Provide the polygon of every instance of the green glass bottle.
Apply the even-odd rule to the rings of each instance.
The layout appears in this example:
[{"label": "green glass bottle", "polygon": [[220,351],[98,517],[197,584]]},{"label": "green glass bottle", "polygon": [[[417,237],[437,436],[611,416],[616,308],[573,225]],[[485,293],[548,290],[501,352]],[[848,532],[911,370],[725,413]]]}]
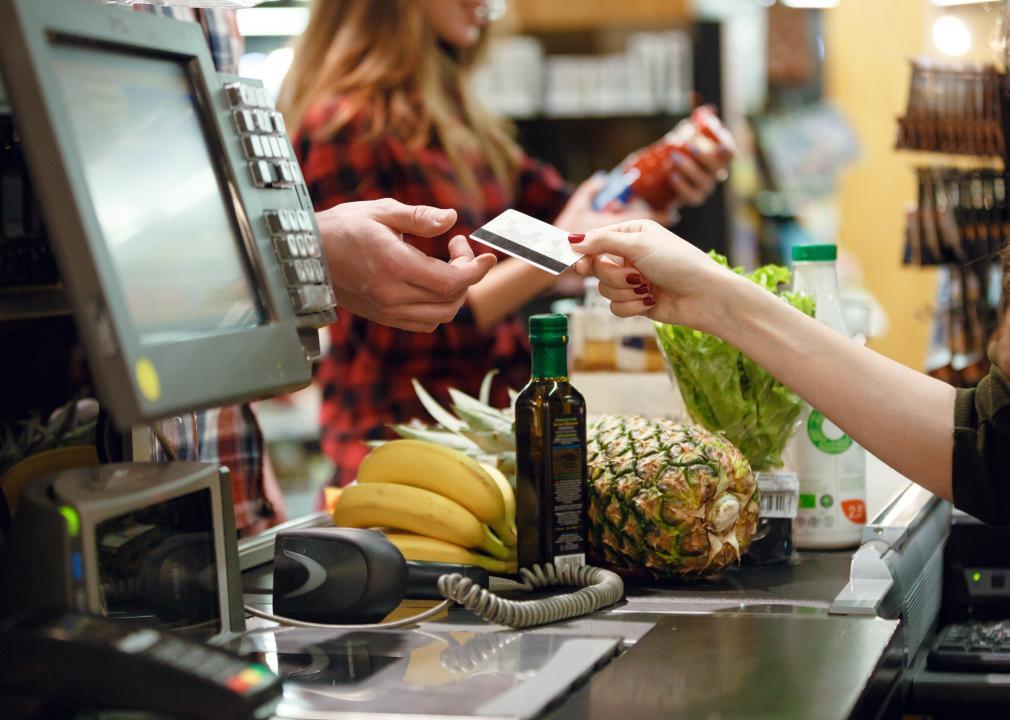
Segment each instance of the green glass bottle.
[{"label": "green glass bottle", "polygon": [[563,315],[535,315],[528,320],[532,350],[532,379],[516,399],[516,430],[518,562],[520,567],[546,563],[581,565],[585,563],[587,522],[586,515],[586,408],[584,398],[568,381],[567,358],[567,318]]}]

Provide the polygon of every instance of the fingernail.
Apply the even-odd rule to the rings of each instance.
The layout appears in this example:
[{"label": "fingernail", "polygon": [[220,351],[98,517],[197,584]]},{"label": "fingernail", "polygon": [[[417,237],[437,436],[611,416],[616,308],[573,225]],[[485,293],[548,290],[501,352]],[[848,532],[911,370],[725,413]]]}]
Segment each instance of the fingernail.
[{"label": "fingernail", "polygon": [[634,288],[634,292],[639,295],[648,295],[650,291],[648,287],[643,285],[638,287]]},{"label": "fingernail", "polygon": [[676,172],[672,172],[671,171],[670,176],[671,181],[677,181],[681,180],[681,174]]},{"label": "fingernail", "polygon": [[671,155],[671,159],[674,164],[678,166],[683,166],[685,162],[685,155],[680,151],[674,151]]},{"label": "fingernail", "polygon": [[642,285],[642,279],[637,273],[633,273],[626,276],[627,283],[631,286],[637,286]]},{"label": "fingernail", "polygon": [[697,157],[700,153],[699,147],[694,143],[689,143],[687,146],[687,150],[693,155]]},{"label": "fingernail", "polygon": [[648,307],[654,306],[657,301],[652,296],[648,297],[643,300],[643,304]]},{"label": "fingernail", "polygon": [[582,242],[585,238],[585,234],[569,234],[568,241],[572,244],[577,244]]}]

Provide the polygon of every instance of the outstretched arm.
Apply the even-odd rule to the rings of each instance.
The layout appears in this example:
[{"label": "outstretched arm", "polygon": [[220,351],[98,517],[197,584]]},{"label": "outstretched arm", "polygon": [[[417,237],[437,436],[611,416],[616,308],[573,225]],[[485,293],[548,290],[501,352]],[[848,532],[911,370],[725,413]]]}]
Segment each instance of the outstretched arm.
[{"label": "outstretched arm", "polygon": [[[636,222],[591,232],[574,248],[588,255],[577,266],[578,272],[600,276],[600,292],[611,300],[614,313],[621,316],[644,315],[656,320],[690,326],[728,340],[833,421],[852,438],[890,466],[943,498],[952,499],[952,464],[955,391],[952,387],[879,355],[810,318],[758,286],[718,265],[696,248],[653,222]],[[637,294],[636,287],[646,287],[648,294]]]}]

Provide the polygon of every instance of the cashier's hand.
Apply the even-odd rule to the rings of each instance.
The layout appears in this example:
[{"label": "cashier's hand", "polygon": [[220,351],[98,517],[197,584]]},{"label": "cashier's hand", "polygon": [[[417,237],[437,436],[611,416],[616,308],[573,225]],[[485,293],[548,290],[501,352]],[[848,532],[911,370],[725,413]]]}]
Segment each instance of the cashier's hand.
[{"label": "cashier's hand", "polygon": [[453,320],[466,299],[468,288],[482,279],[496,262],[492,254],[475,256],[465,238],[458,236],[449,242],[450,259],[448,263],[433,258],[403,241],[404,233],[422,237],[433,237],[446,232],[456,224],[456,212],[425,206],[408,206],[391,199],[349,202],[316,214],[337,301],[352,312],[384,325],[417,332],[432,332],[438,325]]},{"label": "cashier's hand", "polygon": [[573,250],[587,255],[574,266],[580,275],[594,275],[600,279],[599,292],[611,301],[611,311],[620,318],[641,315],[663,322],[683,325],[710,332],[715,330],[714,315],[722,293],[730,291],[738,277],[715,262],[706,253],[653,221],[631,221],[591,231],[584,238],[574,237]]}]

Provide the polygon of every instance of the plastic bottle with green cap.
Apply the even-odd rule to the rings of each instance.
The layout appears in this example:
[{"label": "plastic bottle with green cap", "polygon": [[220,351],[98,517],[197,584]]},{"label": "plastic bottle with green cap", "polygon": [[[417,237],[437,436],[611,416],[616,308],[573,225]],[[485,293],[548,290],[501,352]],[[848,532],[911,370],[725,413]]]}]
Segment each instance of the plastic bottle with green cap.
[{"label": "plastic bottle with green cap", "polygon": [[528,567],[534,564],[585,565],[587,524],[586,517],[586,406],[583,397],[569,382],[567,363],[568,324],[565,315],[535,315],[529,319],[529,333],[532,350],[532,378],[517,398],[515,414],[516,433],[518,562],[520,567]]},{"label": "plastic bottle with green cap", "polygon": [[[866,520],[866,466],[864,450],[822,414],[808,406],[801,416],[801,421],[787,454],[798,476],[800,484],[799,510],[794,525],[794,544],[801,549],[830,549],[852,547],[859,545]],[[811,295],[816,301],[816,319],[843,334],[848,335],[840,295],[836,271],[837,247],[833,244],[795,245],[792,250],[794,289]]]}]

